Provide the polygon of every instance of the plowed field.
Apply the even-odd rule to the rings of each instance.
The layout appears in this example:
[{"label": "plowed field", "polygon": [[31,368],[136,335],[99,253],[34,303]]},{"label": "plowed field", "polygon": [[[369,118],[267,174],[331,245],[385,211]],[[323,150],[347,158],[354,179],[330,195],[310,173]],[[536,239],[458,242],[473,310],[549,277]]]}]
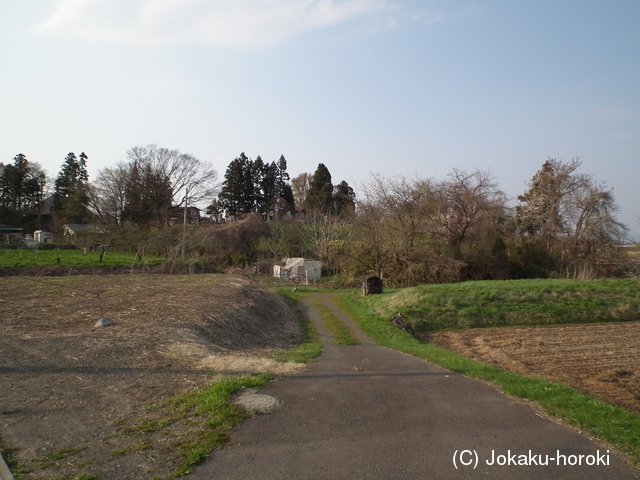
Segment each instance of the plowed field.
[{"label": "plowed field", "polygon": [[583,393],[640,414],[640,322],[602,324],[520,328],[478,329],[456,332],[442,332],[429,335],[427,341],[478,361],[530,377],[540,377],[568,385]]}]

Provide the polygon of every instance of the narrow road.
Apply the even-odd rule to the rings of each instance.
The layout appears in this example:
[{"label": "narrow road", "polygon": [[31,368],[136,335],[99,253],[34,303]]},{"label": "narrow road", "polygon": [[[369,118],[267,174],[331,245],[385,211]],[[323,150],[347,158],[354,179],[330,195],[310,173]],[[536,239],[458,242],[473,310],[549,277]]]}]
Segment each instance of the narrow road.
[{"label": "narrow road", "polygon": [[[320,293],[306,299],[310,316],[325,343],[323,354],[303,374],[278,380],[265,392],[280,399],[284,405],[273,413],[252,418],[231,433],[232,445],[215,453],[188,478],[199,479],[329,480],[354,479],[536,479],[626,480],[638,478],[634,470],[613,452],[582,434],[539,415],[529,406],[516,402],[484,383],[448,372],[430,363],[374,344],[336,305],[335,296]],[[361,344],[349,346],[337,345],[314,305],[320,302],[349,327]]]}]

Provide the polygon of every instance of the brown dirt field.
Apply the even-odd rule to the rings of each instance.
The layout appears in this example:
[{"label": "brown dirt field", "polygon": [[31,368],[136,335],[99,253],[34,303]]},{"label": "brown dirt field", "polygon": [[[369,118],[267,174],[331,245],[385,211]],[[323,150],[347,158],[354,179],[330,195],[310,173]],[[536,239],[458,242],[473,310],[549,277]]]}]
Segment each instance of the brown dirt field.
[{"label": "brown dirt field", "polygon": [[427,341],[486,364],[531,377],[540,377],[565,384],[585,394],[596,397],[606,402],[640,414],[640,322],[520,328],[478,329],[455,332],[442,332],[428,335]]},{"label": "brown dirt field", "polygon": [[[19,475],[25,479],[70,478],[141,479],[168,478],[179,464],[179,444],[204,422],[194,417],[176,419],[167,428],[165,419],[171,412],[162,400],[231,375],[240,375],[270,371],[278,375],[299,371],[300,365],[276,363],[268,357],[276,349],[287,348],[300,342],[301,331],[296,316],[281,298],[246,278],[221,275],[170,276],[158,275],[133,276],[116,275],[112,276],[38,277],[0,277],[0,446],[30,472]],[[102,316],[114,321],[114,326],[101,328],[93,326]]]}]

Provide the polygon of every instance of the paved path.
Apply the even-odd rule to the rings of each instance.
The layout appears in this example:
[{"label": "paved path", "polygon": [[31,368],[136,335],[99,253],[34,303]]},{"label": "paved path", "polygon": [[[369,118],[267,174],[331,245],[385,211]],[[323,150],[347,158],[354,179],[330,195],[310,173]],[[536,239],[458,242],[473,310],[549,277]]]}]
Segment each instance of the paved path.
[{"label": "paved path", "polygon": [[[360,332],[361,346],[337,346],[313,306],[312,296],[308,301],[311,316],[325,340],[325,349],[319,360],[299,375],[278,380],[266,392],[282,400],[283,406],[273,413],[252,418],[232,433],[232,446],[216,452],[188,478],[197,479],[332,480],[347,479],[566,479],[621,480],[638,478],[633,470],[611,451],[581,434],[538,415],[529,407],[515,402],[484,383],[448,372],[430,363],[376,345]],[[323,304],[344,319],[330,297],[320,297]],[[519,461],[538,465],[513,465]],[[567,465],[579,462],[583,465]]]}]

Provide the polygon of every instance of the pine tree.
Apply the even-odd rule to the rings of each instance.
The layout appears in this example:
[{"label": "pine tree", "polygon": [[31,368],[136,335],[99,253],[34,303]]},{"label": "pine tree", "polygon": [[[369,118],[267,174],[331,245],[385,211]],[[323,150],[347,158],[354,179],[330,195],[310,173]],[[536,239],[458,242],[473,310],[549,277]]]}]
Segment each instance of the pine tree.
[{"label": "pine tree", "polygon": [[[40,204],[43,200],[46,181],[45,172],[36,164],[30,163],[24,154],[20,153],[14,157],[14,164],[0,165],[0,221],[22,226],[26,215],[36,215]],[[32,226],[39,227],[37,220]]]},{"label": "pine tree", "polygon": [[144,196],[144,189],[139,167],[135,162],[131,167],[125,186],[125,201],[123,209],[123,221],[131,222],[140,225],[145,225],[150,218]]},{"label": "pine tree", "polygon": [[253,194],[254,204],[252,210],[261,214],[263,218],[268,218],[271,205],[271,201],[273,197],[274,181],[274,174],[270,164],[263,162],[260,155],[251,164],[250,172],[254,195]]},{"label": "pine tree", "polygon": [[342,180],[334,189],[333,206],[334,214],[338,216],[345,217],[349,216],[355,212],[355,193],[346,181]]},{"label": "pine tree", "polygon": [[257,212],[265,219],[282,216],[293,209],[293,196],[291,188],[288,183],[289,177],[286,171],[286,161],[282,155],[278,162],[265,163],[260,155],[254,160],[250,159],[243,153],[231,162],[226,170],[225,177],[219,198],[219,204],[227,216],[240,218],[251,212]]},{"label": "pine tree", "polygon": [[253,211],[255,199],[255,187],[252,170],[253,163],[243,152],[240,156],[233,160],[229,165],[225,173],[225,179],[219,197],[222,206],[227,216],[237,217],[241,217],[245,214]]},{"label": "pine tree", "polygon": [[325,213],[331,213],[333,205],[333,187],[331,175],[327,167],[321,162],[317,168],[312,177],[305,201],[305,208],[309,211],[317,211]]},{"label": "pine tree", "polygon": [[293,193],[291,186],[289,183],[290,177],[287,171],[287,163],[285,157],[281,155],[276,166],[275,181],[275,190],[274,195],[276,200],[282,200],[285,202],[278,201],[278,205],[282,205],[285,206],[283,211],[276,209],[276,215],[279,217],[293,211],[295,204]]},{"label": "pine tree", "polygon": [[141,226],[149,226],[154,225],[161,228],[167,224],[169,211],[172,205],[173,192],[170,181],[166,174],[151,163],[152,162],[133,162],[125,190],[125,204],[123,216],[125,220]]},{"label": "pine tree", "polygon": [[83,151],[78,158],[72,151],[66,157],[59,174],[55,181],[54,188],[54,194],[53,211],[64,221],[72,223],[83,223],[87,220],[88,214],[87,205],[89,201],[89,193],[87,165],[87,156]]}]

